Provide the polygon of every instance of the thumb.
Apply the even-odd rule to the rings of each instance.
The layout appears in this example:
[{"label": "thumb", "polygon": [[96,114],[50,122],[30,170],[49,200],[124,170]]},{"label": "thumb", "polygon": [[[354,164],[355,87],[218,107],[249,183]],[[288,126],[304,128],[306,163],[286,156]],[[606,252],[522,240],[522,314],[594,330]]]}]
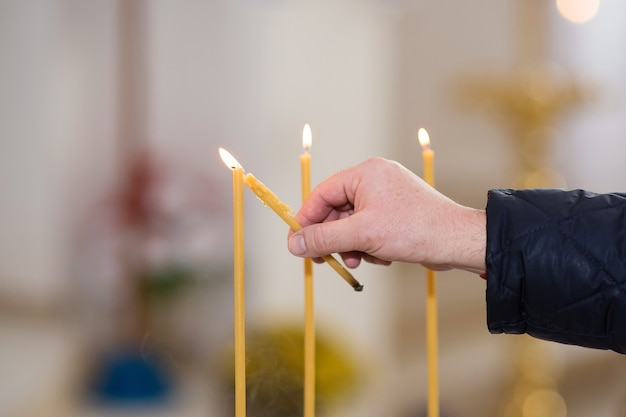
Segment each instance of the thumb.
[{"label": "thumb", "polygon": [[292,254],[300,257],[315,258],[335,253],[350,252],[348,251],[358,250],[356,243],[350,230],[350,218],[325,223],[315,224],[302,228],[299,232],[293,233],[288,242],[288,249]]}]

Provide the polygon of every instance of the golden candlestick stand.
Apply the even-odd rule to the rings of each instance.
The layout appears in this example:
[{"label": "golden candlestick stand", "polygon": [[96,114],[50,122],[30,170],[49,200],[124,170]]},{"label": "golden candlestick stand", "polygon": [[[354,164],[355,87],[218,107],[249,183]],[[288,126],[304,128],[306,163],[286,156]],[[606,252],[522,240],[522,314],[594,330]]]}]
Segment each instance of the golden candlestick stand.
[{"label": "golden candlestick stand", "polygon": [[[551,147],[558,132],[555,127],[558,117],[574,106],[590,99],[593,94],[590,88],[570,79],[553,68],[535,67],[504,78],[491,77],[467,82],[463,87],[463,95],[474,106],[482,106],[503,119],[510,128],[517,161],[512,184],[515,188],[565,187],[565,180],[561,174],[550,168],[549,156]],[[567,417],[567,406],[558,390],[559,374],[557,346],[526,335],[517,337],[514,349],[512,374],[501,395],[502,401],[494,415],[500,417]]]},{"label": "golden candlestick stand", "polygon": [[508,76],[500,77],[493,76],[465,81],[462,86],[463,98],[472,105],[481,107],[503,120],[510,127],[517,160],[517,165],[512,186],[517,188],[556,187],[565,187],[565,181],[560,173],[550,168],[550,148],[559,132],[555,127],[558,118],[567,110],[590,99],[595,94],[593,89],[568,77],[555,67],[531,67]]}]

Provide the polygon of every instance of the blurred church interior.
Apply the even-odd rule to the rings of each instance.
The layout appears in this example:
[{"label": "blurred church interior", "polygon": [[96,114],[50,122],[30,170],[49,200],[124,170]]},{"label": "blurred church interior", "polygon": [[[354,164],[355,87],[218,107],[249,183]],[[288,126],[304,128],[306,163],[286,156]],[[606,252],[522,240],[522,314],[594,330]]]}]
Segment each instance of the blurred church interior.
[{"label": "blurred church interior", "polygon": [[[394,159],[419,174],[423,166],[416,131],[426,127],[436,154],[436,187],[457,201],[483,209],[489,188],[549,186],[586,189],[601,192],[626,190],[626,54],[626,3],[619,0],[317,0],[117,0],[7,0],[0,2],[0,342],[0,416],[9,417],[172,416],[232,416],[232,183],[216,149],[222,145],[293,208],[299,207],[301,134],[305,122],[312,126],[312,183],[374,155]],[[626,417],[626,361],[620,354],[530,340],[525,336],[490,335],[485,324],[484,281],[471,273],[451,271],[438,274],[441,417]],[[356,294],[327,265],[315,265],[315,306],[319,348],[318,392],[320,417],[418,417],[426,415],[425,296],[424,269],[418,265],[396,264],[389,267],[363,265],[353,272],[366,289]],[[246,310],[251,368],[250,417],[299,415],[300,392],[298,363],[303,316],[302,262],[286,252],[287,226],[248,191],[245,198]]]}]

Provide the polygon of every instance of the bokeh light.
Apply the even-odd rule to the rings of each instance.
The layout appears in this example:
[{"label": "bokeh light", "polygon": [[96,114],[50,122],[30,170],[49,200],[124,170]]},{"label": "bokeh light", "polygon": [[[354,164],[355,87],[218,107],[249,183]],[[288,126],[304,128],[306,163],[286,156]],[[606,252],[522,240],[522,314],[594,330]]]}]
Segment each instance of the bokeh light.
[{"label": "bokeh light", "polygon": [[557,0],[556,3],[559,13],[567,20],[574,23],[584,23],[592,19],[598,12],[600,5],[600,0]]}]

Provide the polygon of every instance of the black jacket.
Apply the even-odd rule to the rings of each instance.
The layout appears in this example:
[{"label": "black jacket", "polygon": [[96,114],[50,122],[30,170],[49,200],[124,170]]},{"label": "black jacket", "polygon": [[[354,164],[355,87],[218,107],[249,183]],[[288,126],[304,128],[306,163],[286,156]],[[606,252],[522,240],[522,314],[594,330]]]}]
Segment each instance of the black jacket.
[{"label": "black jacket", "polygon": [[565,343],[626,353],[626,194],[597,194],[579,190],[568,191],[552,189],[504,190],[489,191],[487,207],[487,288],[486,292],[488,329],[493,333],[527,333],[538,338]]}]

